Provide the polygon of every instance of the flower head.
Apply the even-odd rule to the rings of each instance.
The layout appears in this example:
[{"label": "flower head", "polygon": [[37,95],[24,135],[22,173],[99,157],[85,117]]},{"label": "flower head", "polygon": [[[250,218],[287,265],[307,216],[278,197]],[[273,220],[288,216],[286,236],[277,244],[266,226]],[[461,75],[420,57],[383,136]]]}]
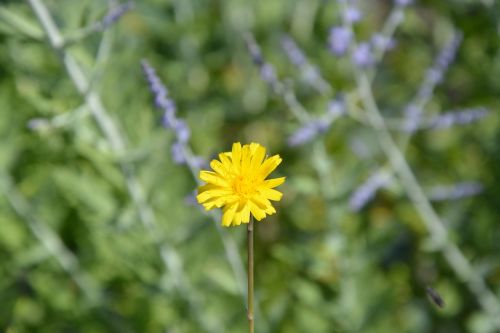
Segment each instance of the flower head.
[{"label": "flower head", "polygon": [[345,11],[343,16],[345,21],[350,24],[355,23],[360,21],[362,17],[362,13],[357,8],[353,7],[348,7]]},{"label": "flower head", "polygon": [[344,27],[332,27],[330,31],[328,39],[328,43],[330,50],[334,55],[339,56],[344,55],[347,51],[352,41],[353,37],[353,32]]},{"label": "flower head", "polygon": [[207,183],[198,188],[197,200],[208,210],[223,207],[222,226],[238,225],[250,222],[250,213],[258,221],[276,212],[270,201],[279,201],[282,197],[282,193],[274,189],[285,181],[285,177],[270,179],[265,178],[283,161],[278,154],[268,158],[265,155],[265,148],[257,143],[242,145],[238,142],[233,144],[232,151],[219,154],[219,160],[212,160],[210,166],[215,171],[200,171],[200,179]]},{"label": "flower head", "polygon": [[364,42],[359,44],[353,52],[352,57],[353,60],[356,65],[363,68],[373,64],[374,60],[374,59],[370,44],[366,42]]}]

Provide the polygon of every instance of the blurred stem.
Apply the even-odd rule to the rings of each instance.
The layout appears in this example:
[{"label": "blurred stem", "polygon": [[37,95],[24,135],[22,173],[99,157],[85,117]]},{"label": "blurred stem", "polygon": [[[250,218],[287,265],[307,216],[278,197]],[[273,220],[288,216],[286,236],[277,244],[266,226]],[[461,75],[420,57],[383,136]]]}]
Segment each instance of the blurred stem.
[{"label": "blurred stem", "polygon": [[[380,34],[387,42],[389,44],[397,28],[404,18],[404,10],[402,6],[396,5],[391,11],[381,30]],[[374,54],[375,64],[372,68],[372,70],[368,72],[368,75],[370,82],[373,82],[376,73],[375,69],[378,67],[376,65],[382,61],[385,54],[388,49],[388,45],[382,48],[376,49]]]},{"label": "blurred stem", "polygon": [[[29,0],[30,5],[37,16],[45,31],[51,45],[61,58],[69,77],[73,82],[80,94],[84,97],[85,101],[98,125],[106,137],[110,145],[114,152],[120,154],[125,150],[125,142],[113,120],[108,114],[104,107],[98,94],[93,91],[89,91],[89,83],[82,69],[70,55],[62,49],[63,43],[62,37],[46,8],[40,0]],[[145,201],[140,185],[135,176],[133,167],[125,163],[120,163],[121,168],[125,178],[128,190],[132,198],[138,209],[140,219],[145,226],[150,231],[156,225],[153,213]],[[162,258],[174,272],[178,271],[177,265],[172,265],[170,259],[174,256],[166,248],[162,247],[160,250]],[[156,235],[153,231],[151,235]]]},{"label": "blurred stem", "polygon": [[361,98],[367,112],[367,116],[376,129],[375,133],[382,149],[388,157],[390,165],[400,180],[405,191],[415,207],[420,216],[423,223],[437,247],[441,250],[446,260],[459,278],[467,284],[472,293],[476,295],[478,301],[483,309],[489,316],[496,328],[500,328],[500,306],[494,293],[490,291],[482,277],[477,274],[473,269],[469,261],[457,246],[447,238],[447,231],[443,223],[430,203],[403,155],[386,127],[384,120],[379,110],[372,93],[369,79],[365,74],[356,69],[355,74]]},{"label": "blurred stem", "polygon": [[54,257],[63,270],[67,273],[83,293],[88,302],[92,305],[98,304],[102,297],[101,293],[96,284],[91,278],[81,270],[78,260],[71,251],[66,248],[63,242],[54,231],[37,217],[31,213],[31,209],[28,202],[15,187],[11,178],[8,174],[0,173],[0,190],[5,196],[17,215],[23,219],[33,234],[47,251],[50,255]]},{"label": "blurred stem", "polygon": [[[42,0],[28,0],[44,31],[53,50],[58,54],[62,61],[69,77],[84,99],[94,118],[110,145],[114,153],[122,154],[126,149],[125,140],[122,136],[116,124],[103,105],[100,96],[91,89],[89,81],[83,70],[72,56],[64,50],[64,39]],[[136,176],[133,165],[121,162],[120,167],[124,176],[129,194],[138,211],[139,219],[157,246],[163,264],[173,276],[174,282],[181,294],[185,295],[194,312],[193,317],[205,321],[197,301],[196,294],[189,293],[186,286],[181,259],[175,249],[160,240],[160,234],[154,213],[147,203],[142,187]],[[207,322],[201,324],[213,333],[219,330]]]},{"label": "blurred stem", "polygon": [[[378,141],[389,161],[389,165],[400,181],[407,195],[412,202],[437,249],[441,251],[445,259],[458,277],[466,283],[470,291],[476,296],[477,300],[496,328],[500,329],[500,305],[495,294],[489,289],[482,276],[474,271],[471,264],[459,248],[453,242],[448,239],[446,228],[425,194],[407,162],[402,149],[406,149],[406,144],[400,149],[390,133],[373,95],[371,86],[374,73],[367,73],[352,63],[360,99],[365,109],[366,116],[374,130]],[[397,25],[398,20],[394,19],[394,27],[388,26],[387,31],[393,33]],[[348,22],[344,22],[344,26],[352,32],[352,27]],[[351,53],[356,46],[354,41],[350,48]],[[342,9],[346,11],[346,4],[342,2]]]},{"label": "blurred stem", "polygon": [[247,316],[249,323],[249,332],[252,333],[254,332],[254,240],[253,242],[254,236],[254,224],[253,217],[251,217],[247,230],[248,242],[248,303]]},{"label": "blurred stem", "polygon": [[40,28],[31,22],[31,21],[15,12],[6,8],[3,5],[0,9],[0,22],[4,22],[10,27],[29,38],[36,40],[43,40],[43,33]]}]

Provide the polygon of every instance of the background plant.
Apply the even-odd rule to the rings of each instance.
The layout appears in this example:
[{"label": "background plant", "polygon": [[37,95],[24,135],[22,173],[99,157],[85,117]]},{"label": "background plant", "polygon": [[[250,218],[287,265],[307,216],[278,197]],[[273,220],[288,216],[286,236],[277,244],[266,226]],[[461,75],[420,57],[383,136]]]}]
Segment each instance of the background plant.
[{"label": "background plant", "polygon": [[[498,219],[500,171],[498,103],[499,95],[498,6],[495,2],[349,2],[300,0],[283,2],[143,1],[134,4],[91,0],[76,2],[36,1],[4,1],[0,8],[1,115],[0,122],[0,257],[1,329],[13,331],[172,332],[241,332],[247,327],[237,259],[227,256],[243,250],[245,231],[223,234],[189,199],[196,184],[188,167],[176,164],[170,148],[178,139],[174,131],[164,130],[139,64],[145,58],[158,72],[177,107],[177,117],[185,120],[191,132],[189,146],[194,154],[205,159],[236,141],[258,141],[284,158],[282,173],[288,177],[278,214],[257,228],[258,332],[463,332],[497,332],[494,314],[499,291],[499,236]],[[373,118],[372,94],[386,127],[446,231],[446,238],[433,237],[407,186],[386,154],[390,149],[379,136],[386,131]],[[343,55],[333,54],[329,40],[331,28],[354,29]],[[460,249],[468,269],[462,276],[443,251],[442,239]],[[428,284],[440,292],[447,305],[441,311],[426,299],[425,288]],[[47,39],[43,7],[55,23],[61,38]],[[479,288],[466,277],[482,280]],[[443,53],[457,45],[453,57]]]}]

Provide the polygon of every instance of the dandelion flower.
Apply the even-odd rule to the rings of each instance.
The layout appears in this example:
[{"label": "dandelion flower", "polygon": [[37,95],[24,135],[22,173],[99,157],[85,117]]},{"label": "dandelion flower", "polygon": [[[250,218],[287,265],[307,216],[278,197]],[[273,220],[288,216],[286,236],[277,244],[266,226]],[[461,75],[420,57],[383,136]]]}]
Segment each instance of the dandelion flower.
[{"label": "dandelion flower", "polygon": [[210,167],[215,171],[200,171],[199,178],[207,183],[199,187],[197,198],[198,202],[204,206],[206,210],[223,207],[222,226],[233,226],[250,222],[250,214],[258,221],[276,212],[270,201],[279,201],[282,197],[282,193],[274,189],[285,181],[285,177],[270,179],[265,178],[283,161],[278,154],[266,159],[264,147],[256,143],[242,145],[238,142],[233,144],[232,151],[219,154],[219,160],[211,160]]}]

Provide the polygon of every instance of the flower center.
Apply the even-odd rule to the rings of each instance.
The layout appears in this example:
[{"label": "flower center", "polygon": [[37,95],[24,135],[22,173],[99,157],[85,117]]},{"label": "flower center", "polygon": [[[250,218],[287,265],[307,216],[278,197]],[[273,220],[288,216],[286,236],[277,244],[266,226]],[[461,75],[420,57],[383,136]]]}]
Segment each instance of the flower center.
[{"label": "flower center", "polygon": [[255,184],[253,180],[242,176],[238,176],[234,178],[232,185],[234,192],[242,196],[247,196],[255,191]]}]

